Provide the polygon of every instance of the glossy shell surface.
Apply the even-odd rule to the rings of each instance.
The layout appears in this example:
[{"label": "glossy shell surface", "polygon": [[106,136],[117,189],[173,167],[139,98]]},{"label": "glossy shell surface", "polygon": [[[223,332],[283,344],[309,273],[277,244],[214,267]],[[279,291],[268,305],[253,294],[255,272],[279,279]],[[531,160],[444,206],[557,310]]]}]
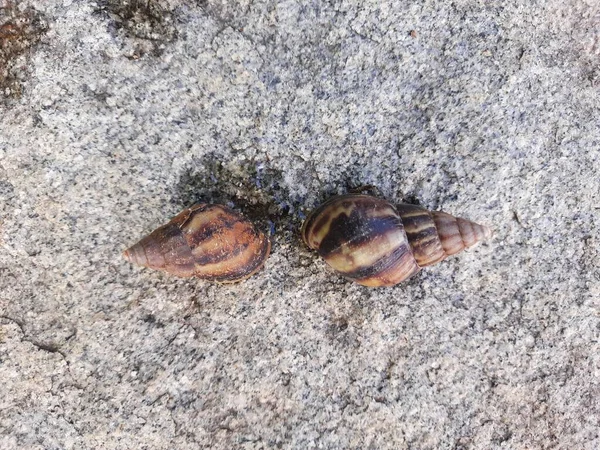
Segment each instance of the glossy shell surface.
[{"label": "glossy shell surface", "polygon": [[258,230],[253,223],[240,214],[226,206],[213,204],[197,204],[180,213],[168,223],[160,227],[142,239],[124,252],[123,256],[133,264],[163,271],[179,277],[193,277],[225,283],[239,281],[249,277],[261,268],[270,253],[270,242],[266,235]]},{"label": "glossy shell surface", "polygon": [[316,250],[332,268],[345,277],[365,286],[392,286],[409,278],[423,267],[436,263],[491,236],[491,230],[487,227],[441,212],[432,212],[415,205],[404,204],[394,205],[388,201],[367,195],[349,194],[333,197],[313,211],[304,222],[301,231],[303,239],[310,248]]}]

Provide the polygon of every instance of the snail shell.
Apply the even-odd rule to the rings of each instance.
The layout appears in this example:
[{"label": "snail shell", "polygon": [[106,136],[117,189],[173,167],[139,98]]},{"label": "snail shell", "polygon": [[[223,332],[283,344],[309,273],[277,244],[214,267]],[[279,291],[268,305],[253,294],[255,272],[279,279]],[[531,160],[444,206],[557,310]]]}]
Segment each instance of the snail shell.
[{"label": "snail shell", "polygon": [[306,244],[318,252],[333,269],[344,276],[366,286],[392,286],[405,280],[417,273],[423,267],[431,265],[491,237],[492,233],[488,227],[441,212],[432,212],[415,205],[405,204],[394,205],[387,201],[367,195],[349,194],[333,197],[312,212],[303,223],[301,234]]},{"label": "snail shell", "polygon": [[160,227],[142,239],[123,253],[124,258],[134,264],[159,270],[181,277],[193,277],[225,283],[239,281],[249,277],[261,268],[270,253],[270,240],[254,226],[252,222],[230,208],[222,205],[210,204],[196,204],[180,213],[168,223]]}]

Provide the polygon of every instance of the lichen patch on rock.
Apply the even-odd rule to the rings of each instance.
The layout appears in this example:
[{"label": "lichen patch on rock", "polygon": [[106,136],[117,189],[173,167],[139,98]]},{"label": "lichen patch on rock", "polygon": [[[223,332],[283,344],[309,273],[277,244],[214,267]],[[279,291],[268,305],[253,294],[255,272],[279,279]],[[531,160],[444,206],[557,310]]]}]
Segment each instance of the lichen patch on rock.
[{"label": "lichen patch on rock", "polygon": [[97,12],[106,13],[110,19],[116,33],[132,41],[134,49],[130,56],[134,60],[147,54],[160,55],[167,44],[175,40],[177,36],[177,30],[174,23],[174,17],[172,9],[165,1],[157,0],[103,0],[99,2]]},{"label": "lichen patch on rock", "polygon": [[18,98],[22,94],[24,81],[26,77],[30,51],[32,47],[38,43],[41,37],[47,31],[47,25],[41,14],[32,8],[28,8],[22,11],[17,8],[16,4],[11,1],[0,3],[0,102],[12,98]]}]

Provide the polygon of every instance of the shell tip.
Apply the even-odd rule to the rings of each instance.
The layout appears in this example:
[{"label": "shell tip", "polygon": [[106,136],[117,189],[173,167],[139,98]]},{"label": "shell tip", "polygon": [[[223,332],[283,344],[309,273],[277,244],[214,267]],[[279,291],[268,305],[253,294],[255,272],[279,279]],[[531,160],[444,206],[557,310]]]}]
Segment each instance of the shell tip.
[{"label": "shell tip", "polygon": [[491,228],[487,226],[483,225],[484,237],[486,241],[491,239],[492,238],[494,234],[494,230]]},{"label": "shell tip", "polygon": [[122,257],[127,261],[134,265],[139,266],[143,266],[141,267],[147,266],[147,260],[144,259],[144,254],[141,250],[138,244],[137,244],[127,249],[122,252]]}]

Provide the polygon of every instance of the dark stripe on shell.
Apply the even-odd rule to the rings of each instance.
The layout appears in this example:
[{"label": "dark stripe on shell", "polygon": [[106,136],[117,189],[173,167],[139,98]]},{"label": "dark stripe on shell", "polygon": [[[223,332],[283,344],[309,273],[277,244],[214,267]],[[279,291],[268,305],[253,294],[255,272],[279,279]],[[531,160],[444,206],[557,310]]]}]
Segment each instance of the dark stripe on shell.
[{"label": "dark stripe on shell", "polygon": [[194,263],[191,251],[179,227],[171,224],[167,224],[156,230],[143,240],[145,251],[150,263],[148,267],[164,270],[179,276],[188,277],[193,275],[194,267]]},{"label": "dark stripe on shell", "polygon": [[376,263],[366,267],[357,267],[353,272],[340,273],[346,277],[355,280],[363,280],[377,278],[382,273],[391,271],[394,267],[401,268],[406,263],[405,258],[413,258],[408,247],[403,245],[395,248],[390,253],[379,259]]},{"label": "dark stripe on shell", "polygon": [[323,240],[318,250],[320,255],[326,258],[331,254],[337,252],[342,247],[349,247],[359,252],[360,247],[372,240],[374,236],[380,236],[397,230],[402,227],[400,220],[396,217],[392,216],[380,217],[365,217],[355,211],[353,211],[349,217],[344,215],[338,217],[331,223],[331,227],[328,233]]},{"label": "dark stripe on shell", "polygon": [[301,232],[304,242],[309,246],[309,241],[308,236],[312,234],[319,233],[322,228],[328,223],[331,214],[323,214],[328,206],[341,200],[343,196],[337,196],[328,200],[312,211],[305,220],[301,228]]},{"label": "dark stripe on shell", "polygon": [[[345,194],[332,197],[310,213],[302,225],[301,232],[304,242],[309,245],[309,236],[321,235],[322,230],[331,220],[334,214],[347,215],[341,212],[345,210],[359,211],[359,214],[366,215],[383,208],[393,208],[393,205],[384,200],[360,194]],[[329,232],[332,231],[330,226]]]},{"label": "dark stripe on shell", "polygon": [[398,216],[392,215],[388,215],[380,217],[374,217],[369,215],[369,210],[363,210],[358,204],[352,211],[349,216],[345,214],[340,215],[333,220],[330,225],[329,231],[322,241],[318,251],[321,256],[325,258],[329,255],[338,251],[342,247],[349,247],[357,250],[363,245],[373,239],[373,236],[379,236],[402,228],[402,224]]},{"label": "dark stripe on shell", "polygon": [[442,246],[447,255],[452,255],[464,250],[464,243],[461,237],[457,221],[455,217],[443,212],[432,212],[432,216],[436,225]]},{"label": "dark stripe on shell", "polygon": [[444,259],[446,255],[442,246],[435,223],[430,212],[423,208],[415,205],[405,204],[399,204],[396,207],[401,217],[409,243],[410,243],[415,259],[420,267],[427,266],[438,262]]},{"label": "dark stripe on shell", "polygon": [[[222,211],[210,212],[217,215],[215,218],[207,222],[202,226],[191,230],[185,230],[188,234],[187,238],[189,245],[193,248],[202,242],[205,242],[213,238],[214,234],[223,234],[224,231],[229,230],[233,230],[238,222],[248,223],[248,226],[253,227],[253,225],[246,219],[242,216],[230,210],[221,212]],[[188,222],[189,224],[193,224],[193,215]],[[201,213],[205,213],[205,211],[201,211]]]},{"label": "dark stripe on shell", "polygon": [[477,240],[474,228],[472,222],[461,218],[456,218],[457,222],[460,232],[461,237],[466,248],[470,247],[476,243],[477,243]]},{"label": "dark stripe on shell", "polygon": [[238,281],[247,278],[259,270],[263,266],[267,256],[270,251],[270,241],[262,234],[263,238],[257,246],[252,251],[246,264],[243,265],[230,272],[214,277],[215,282],[216,281],[225,283]]},{"label": "dark stripe on shell", "polygon": [[[229,208],[221,205],[198,204],[181,212],[167,224],[160,227],[145,237],[125,252],[125,256],[135,263],[183,277],[196,276],[203,279],[231,282],[246,278],[261,268],[270,252],[270,242],[264,234],[258,231],[250,221]],[[193,250],[198,250],[199,256],[194,254]]]},{"label": "dark stripe on shell", "polygon": [[[194,255],[196,264],[203,265],[212,264],[224,261],[224,260],[232,258],[246,251],[251,244],[253,239],[257,239],[258,235],[254,232],[250,238],[246,237],[235,236],[235,245],[225,246],[217,246],[211,251],[204,251],[203,253]],[[230,236],[222,236],[224,242],[225,241],[229,240]],[[220,235],[215,235],[213,239],[219,240]]]}]

